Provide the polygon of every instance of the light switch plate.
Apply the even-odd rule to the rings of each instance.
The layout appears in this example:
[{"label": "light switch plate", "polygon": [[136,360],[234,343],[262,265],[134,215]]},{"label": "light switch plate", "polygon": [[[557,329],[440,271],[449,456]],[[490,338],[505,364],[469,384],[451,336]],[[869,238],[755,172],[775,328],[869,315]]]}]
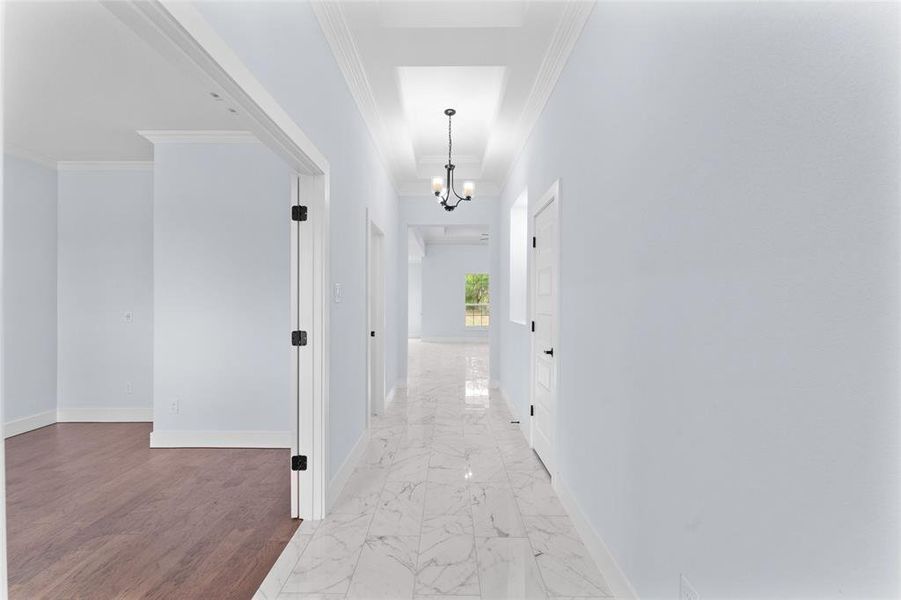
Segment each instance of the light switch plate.
[{"label": "light switch plate", "polygon": [[334,302],[339,303],[343,302],[343,283],[334,283]]}]

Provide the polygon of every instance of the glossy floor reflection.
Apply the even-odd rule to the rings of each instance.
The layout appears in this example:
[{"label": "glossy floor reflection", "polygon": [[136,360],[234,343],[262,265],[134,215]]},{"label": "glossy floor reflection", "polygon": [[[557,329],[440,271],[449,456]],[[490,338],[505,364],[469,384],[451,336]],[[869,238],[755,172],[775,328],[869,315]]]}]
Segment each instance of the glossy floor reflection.
[{"label": "glossy floor reflection", "polygon": [[399,393],[384,415],[373,418],[371,438],[363,458],[327,518],[314,527],[304,522],[256,594],[257,599],[295,599],[384,598],[388,599],[463,598],[607,598],[612,595],[551,486],[548,475],[527,444],[501,397],[489,388],[488,345],[439,344],[410,341],[407,391]]}]

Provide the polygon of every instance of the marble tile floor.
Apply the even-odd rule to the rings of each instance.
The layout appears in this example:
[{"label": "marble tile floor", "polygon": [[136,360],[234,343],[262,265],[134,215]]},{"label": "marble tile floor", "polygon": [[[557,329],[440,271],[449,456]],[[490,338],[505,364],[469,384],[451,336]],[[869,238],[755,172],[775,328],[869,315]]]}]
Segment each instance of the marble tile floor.
[{"label": "marble tile floor", "polygon": [[553,490],[548,475],[515,424],[503,399],[489,388],[487,344],[440,344],[411,341],[409,349],[408,388],[400,391],[383,416],[373,417],[367,450],[328,516],[318,523],[303,523],[267,576],[254,598],[260,600],[407,599],[411,600],[611,598],[612,594]]}]

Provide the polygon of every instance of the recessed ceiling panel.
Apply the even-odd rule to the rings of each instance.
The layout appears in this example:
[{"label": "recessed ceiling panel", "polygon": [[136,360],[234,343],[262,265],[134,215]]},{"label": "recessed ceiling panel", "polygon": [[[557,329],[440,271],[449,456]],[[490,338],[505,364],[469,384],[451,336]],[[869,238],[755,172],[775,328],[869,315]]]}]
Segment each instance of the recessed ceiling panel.
[{"label": "recessed ceiling panel", "polygon": [[480,162],[485,150],[487,136],[496,117],[503,92],[506,68],[501,66],[437,66],[433,67],[398,67],[397,71],[399,91],[405,117],[417,157],[422,161],[446,159],[448,138],[447,133],[447,118],[444,114],[445,108],[453,108],[458,112],[453,118],[454,157],[462,163],[475,161]]},{"label": "recessed ceiling panel", "polygon": [[447,156],[447,121],[442,111],[450,106],[457,110],[453,125],[455,175],[458,181],[471,180],[476,183],[476,199],[499,194],[512,164],[539,115],[593,5],[593,1],[393,0],[367,1],[316,2],[312,3],[339,65],[365,119],[390,166],[391,175],[400,194],[432,201],[430,177],[442,175]]}]

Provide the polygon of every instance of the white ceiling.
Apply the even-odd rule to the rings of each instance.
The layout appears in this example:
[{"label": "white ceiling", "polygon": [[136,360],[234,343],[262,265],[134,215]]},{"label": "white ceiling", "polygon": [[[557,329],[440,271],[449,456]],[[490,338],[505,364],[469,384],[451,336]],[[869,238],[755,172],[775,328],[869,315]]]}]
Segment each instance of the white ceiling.
[{"label": "white ceiling", "polygon": [[453,158],[459,190],[466,178],[476,181],[476,197],[498,195],[517,154],[549,96],[593,4],[585,1],[431,1],[388,1],[319,2],[314,5],[321,24],[351,90],[382,153],[400,194],[430,197],[430,178],[444,175],[443,165],[447,162],[447,120],[442,111],[450,106],[458,111],[453,120]]},{"label": "white ceiling", "polygon": [[[61,161],[152,160],[152,143],[137,134],[137,130],[241,130],[250,127],[242,115],[229,112],[230,103],[219,90],[210,90],[191,75],[170,63],[98,2],[84,0],[75,2],[6,2],[3,38],[5,57],[3,106],[6,150],[53,162]],[[210,91],[220,92],[221,101],[212,97]]]},{"label": "white ceiling", "polygon": [[479,225],[450,225],[448,226],[420,226],[416,227],[426,245],[435,244],[488,244],[488,227]]},{"label": "white ceiling", "polygon": [[411,257],[427,249],[428,245],[457,245],[461,244],[468,245],[474,244],[487,246],[489,233],[487,225],[459,225],[437,226],[422,225],[422,226],[409,226],[409,241]]}]

